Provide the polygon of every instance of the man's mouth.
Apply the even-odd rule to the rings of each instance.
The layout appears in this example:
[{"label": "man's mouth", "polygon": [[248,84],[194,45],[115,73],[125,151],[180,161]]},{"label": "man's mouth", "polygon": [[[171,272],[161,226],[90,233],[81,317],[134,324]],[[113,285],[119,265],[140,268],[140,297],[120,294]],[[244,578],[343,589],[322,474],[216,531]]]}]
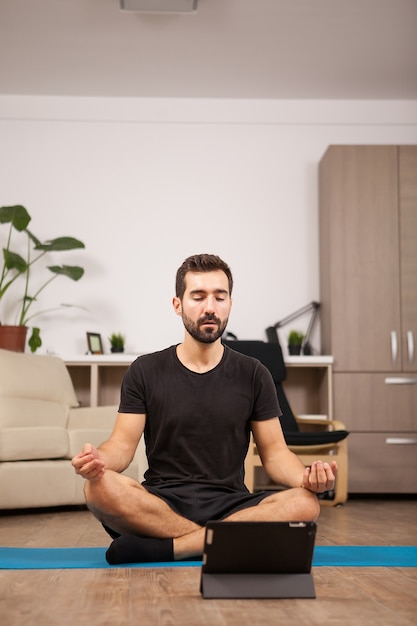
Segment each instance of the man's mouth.
[{"label": "man's mouth", "polygon": [[211,319],[207,319],[200,322],[200,327],[209,327],[207,328],[218,327],[219,325],[219,323],[215,320]]}]

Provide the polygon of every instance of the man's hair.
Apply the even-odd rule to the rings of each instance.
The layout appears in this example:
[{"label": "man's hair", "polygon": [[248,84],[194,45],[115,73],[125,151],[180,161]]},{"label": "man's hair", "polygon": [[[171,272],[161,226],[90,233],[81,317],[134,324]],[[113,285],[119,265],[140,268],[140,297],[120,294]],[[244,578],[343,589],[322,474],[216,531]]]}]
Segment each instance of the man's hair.
[{"label": "man's hair", "polygon": [[229,284],[229,295],[231,295],[233,286],[233,277],[229,266],[219,256],[208,254],[199,254],[188,257],[177,270],[175,288],[176,296],[182,300],[186,288],[185,281],[185,276],[187,272],[210,272],[220,270],[226,274]]}]

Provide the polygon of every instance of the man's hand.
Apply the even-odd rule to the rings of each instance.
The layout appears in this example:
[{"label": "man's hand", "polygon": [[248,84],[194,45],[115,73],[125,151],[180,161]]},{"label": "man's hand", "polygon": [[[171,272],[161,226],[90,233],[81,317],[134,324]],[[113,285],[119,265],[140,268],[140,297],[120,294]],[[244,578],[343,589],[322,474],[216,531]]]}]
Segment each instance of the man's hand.
[{"label": "man's hand", "polygon": [[301,487],[305,488],[315,493],[322,493],[328,491],[333,490],[335,486],[335,481],[337,474],[338,467],[336,461],[334,461],[330,464],[320,461],[316,461],[309,467],[305,468]]},{"label": "man's hand", "polygon": [[83,447],[82,451],[72,458],[72,464],[77,474],[88,480],[97,480],[103,476],[105,469],[105,465],[98,450],[91,444],[87,443]]}]

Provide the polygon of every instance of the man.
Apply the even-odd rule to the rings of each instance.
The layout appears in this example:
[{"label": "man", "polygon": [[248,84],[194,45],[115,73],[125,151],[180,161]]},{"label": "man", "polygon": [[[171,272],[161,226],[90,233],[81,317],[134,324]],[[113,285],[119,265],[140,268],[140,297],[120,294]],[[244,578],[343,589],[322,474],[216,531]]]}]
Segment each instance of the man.
[{"label": "man", "polygon": [[[86,479],[85,492],[87,505],[114,539],[105,556],[110,563],[180,560],[200,556],[203,550],[206,521],[214,519],[233,521],[314,521],[319,513],[318,493],[333,489],[338,466],[317,461],[308,469],[286,446],[279,421],[280,411],[272,378],[268,370],[257,360],[232,350],[221,343],[221,337],[227,325],[232,303],[233,278],[229,266],[218,256],[203,254],[187,258],[177,272],[173,311],[182,318],[185,330],[184,342],[156,353],[141,356],[131,365],[123,380],[119,411],[112,436],[97,449],[88,443],[72,461],[75,471]],[[244,463],[251,430],[265,469],[272,480],[289,486],[285,491],[250,494],[244,484]],[[143,484],[121,474],[131,461],[143,432],[149,465]]]}]

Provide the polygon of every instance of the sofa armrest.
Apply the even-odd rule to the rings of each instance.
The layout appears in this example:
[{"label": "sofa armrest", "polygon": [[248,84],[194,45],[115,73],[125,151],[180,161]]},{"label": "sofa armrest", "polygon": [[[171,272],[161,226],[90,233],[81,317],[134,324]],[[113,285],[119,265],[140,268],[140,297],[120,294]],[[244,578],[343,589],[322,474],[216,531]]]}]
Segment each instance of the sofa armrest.
[{"label": "sofa armrest", "polygon": [[81,429],[91,429],[95,428],[100,429],[113,429],[118,410],[118,405],[113,406],[85,407],[70,409],[68,420],[68,430]]},{"label": "sofa armrest", "polygon": [[[97,446],[108,438],[112,431],[117,416],[118,406],[103,406],[99,407],[83,407],[70,410],[68,422],[68,431],[70,444],[69,449],[69,458],[79,452],[84,444],[88,442]],[[126,473],[140,482],[143,480],[143,476],[148,466],[145,449],[144,438],[141,437],[130,468],[126,469]],[[134,465],[134,471],[131,470]]]},{"label": "sofa armrest", "polygon": [[138,469],[138,477],[139,483],[143,481],[144,474],[148,467],[148,463],[145,448],[144,437],[142,436],[140,440],[134,456],[133,462],[136,462]]}]

